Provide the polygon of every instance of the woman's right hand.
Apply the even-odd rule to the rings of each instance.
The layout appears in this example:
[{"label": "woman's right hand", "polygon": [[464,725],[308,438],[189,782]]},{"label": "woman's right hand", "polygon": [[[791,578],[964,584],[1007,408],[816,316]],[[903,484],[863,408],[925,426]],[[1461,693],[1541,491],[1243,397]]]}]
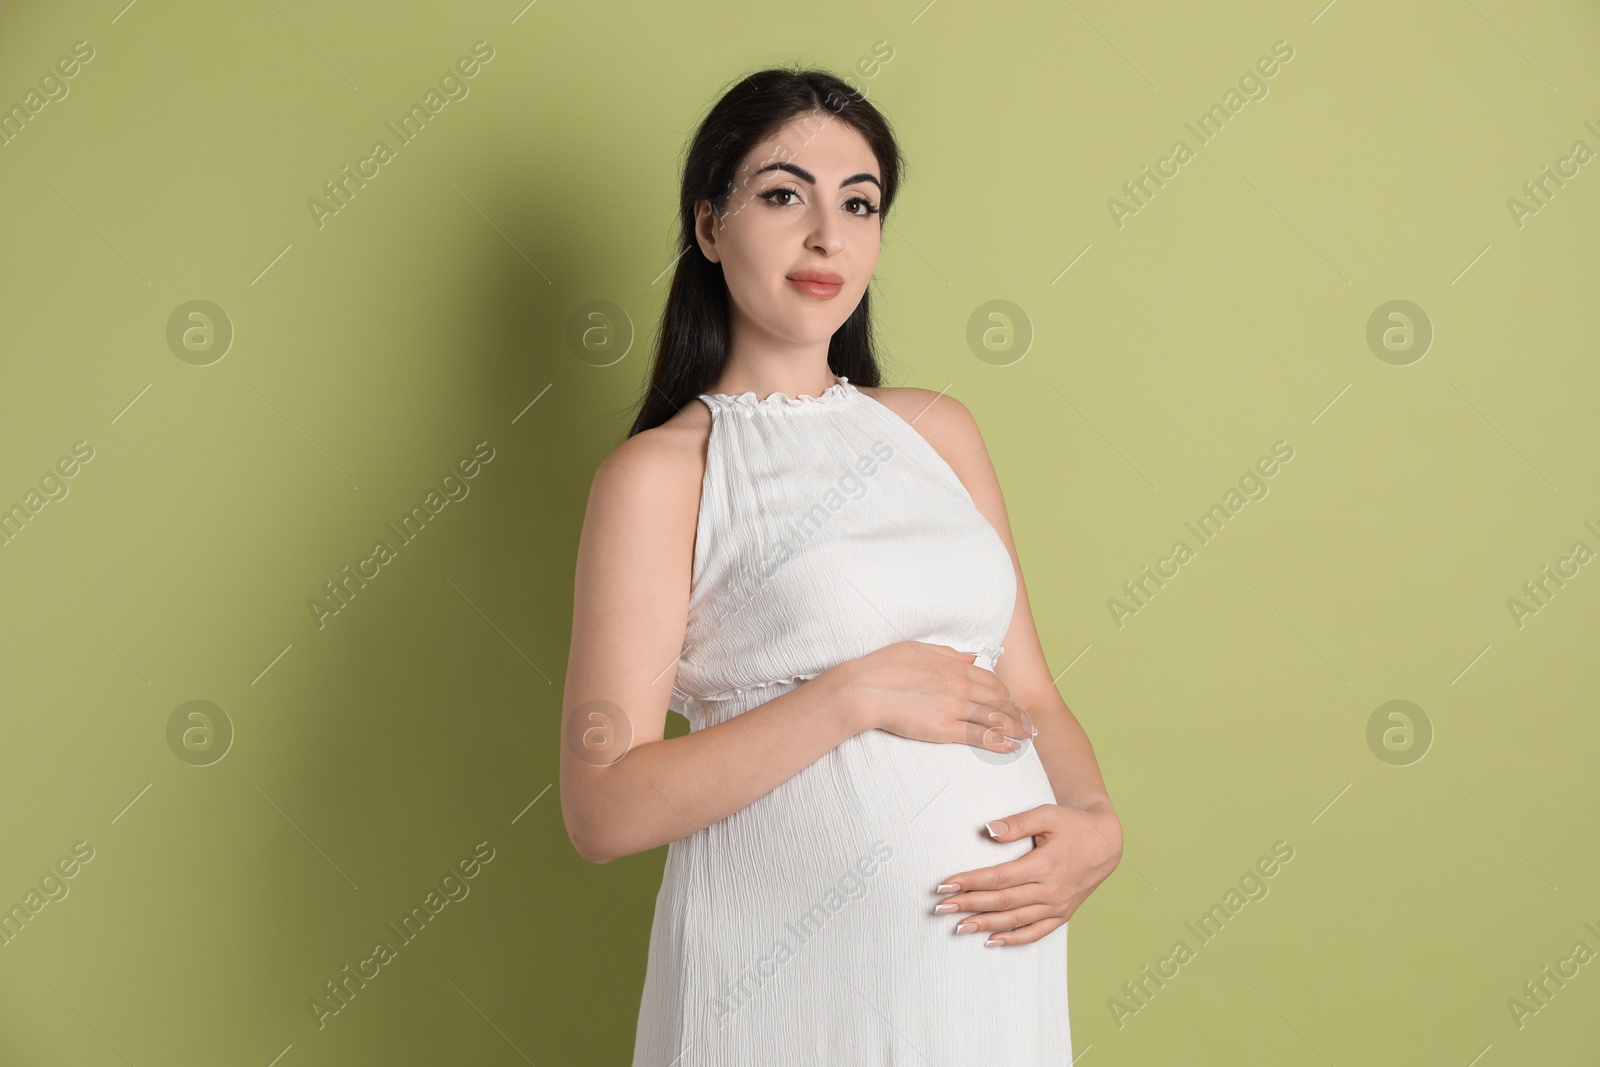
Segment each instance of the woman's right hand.
[{"label": "woman's right hand", "polygon": [[975,666],[976,654],[961,652],[949,646],[913,641],[895,643],[832,668],[853,734],[876,728],[912,739],[944,743],[963,743],[995,752],[1010,752],[1020,748],[1020,740],[1034,735],[1033,725],[1013,701],[1010,692],[993,672]]}]

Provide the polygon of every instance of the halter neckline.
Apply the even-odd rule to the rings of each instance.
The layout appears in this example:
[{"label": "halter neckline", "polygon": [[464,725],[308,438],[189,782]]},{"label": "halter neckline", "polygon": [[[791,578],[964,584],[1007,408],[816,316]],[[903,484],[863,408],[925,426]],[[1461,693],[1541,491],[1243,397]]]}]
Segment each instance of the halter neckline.
[{"label": "halter neckline", "polygon": [[722,401],[726,404],[757,410],[767,411],[820,408],[839,404],[857,393],[856,387],[850,384],[848,377],[835,374],[836,382],[818,395],[803,394],[792,396],[776,390],[763,399],[758,399],[752,390],[740,394],[712,393],[699,394],[702,399]]}]

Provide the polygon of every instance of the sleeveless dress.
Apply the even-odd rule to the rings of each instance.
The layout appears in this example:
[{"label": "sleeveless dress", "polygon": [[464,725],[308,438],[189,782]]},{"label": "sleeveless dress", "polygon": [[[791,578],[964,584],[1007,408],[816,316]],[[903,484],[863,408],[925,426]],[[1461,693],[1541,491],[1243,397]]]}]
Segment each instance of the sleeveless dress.
[{"label": "sleeveless dress", "polygon": [[[967,912],[932,913],[945,877],[1025,855],[1033,841],[995,842],[983,823],[1056,800],[1031,739],[1017,753],[991,753],[963,743],[932,743],[871,729],[848,740],[745,808],[670,845],[656,902],[632,1067],[1069,1067],[1072,1057],[1068,1012],[1067,925],[1028,945],[985,947],[986,931],[953,932]],[[1013,612],[1017,587],[1009,553],[950,466],[908,421],[838,376],[820,396],[701,394],[713,416],[693,557],[688,621],[670,704],[700,730],[741,714],[848,660],[907,639],[943,644],[977,656],[976,665],[993,670]]]}]

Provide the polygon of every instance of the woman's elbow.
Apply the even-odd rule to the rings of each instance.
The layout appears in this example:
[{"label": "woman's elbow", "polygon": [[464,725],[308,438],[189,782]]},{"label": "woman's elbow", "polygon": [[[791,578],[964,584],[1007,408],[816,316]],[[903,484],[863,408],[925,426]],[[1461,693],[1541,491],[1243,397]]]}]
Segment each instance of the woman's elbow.
[{"label": "woman's elbow", "polygon": [[594,847],[593,843],[574,839],[574,846],[581,858],[594,865],[603,865],[612,861],[616,857]]},{"label": "woman's elbow", "polygon": [[604,865],[617,857],[598,835],[589,830],[574,824],[573,820],[568,819],[566,827],[569,839],[578,855],[587,862],[597,865]]},{"label": "woman's elbow", "polygon": [[564,776],[562,791],[562,812],[564,825],[570,842],[579,856],[587,862],[598,865],[609,862],[616,857],[607,846],[581,792],[573,788],[573,783]]}]

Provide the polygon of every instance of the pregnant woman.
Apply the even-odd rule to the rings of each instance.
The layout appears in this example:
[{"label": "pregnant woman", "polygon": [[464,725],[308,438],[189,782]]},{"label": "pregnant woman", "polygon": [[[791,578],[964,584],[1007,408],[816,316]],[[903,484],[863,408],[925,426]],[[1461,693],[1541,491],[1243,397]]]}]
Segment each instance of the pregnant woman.
[{"label": "pregnant woman", "polygon": [[[681,240],[647,395],[629,438],[602,462],[592,487],[577,560],[573,641],[565,690],[561,798],[567,829],[580,854],[596,864],[670,844],[654,917],[633,1067],[969,1067],[1065,1067],[1073,1060],[1068,1016],[1067,919],[1118,864],[1123,838],[1087,737],[1056,691],[1036,633],[996,476],[968,409],[930,390],[879,386],[867,292],[900,173],[900,154],[884,117],[849,85],[826,72],[772,69],[743,78],[707,114],[689,148],[680,197]],[[667,708],[686,714],[690,733],[664,740]]]}]

